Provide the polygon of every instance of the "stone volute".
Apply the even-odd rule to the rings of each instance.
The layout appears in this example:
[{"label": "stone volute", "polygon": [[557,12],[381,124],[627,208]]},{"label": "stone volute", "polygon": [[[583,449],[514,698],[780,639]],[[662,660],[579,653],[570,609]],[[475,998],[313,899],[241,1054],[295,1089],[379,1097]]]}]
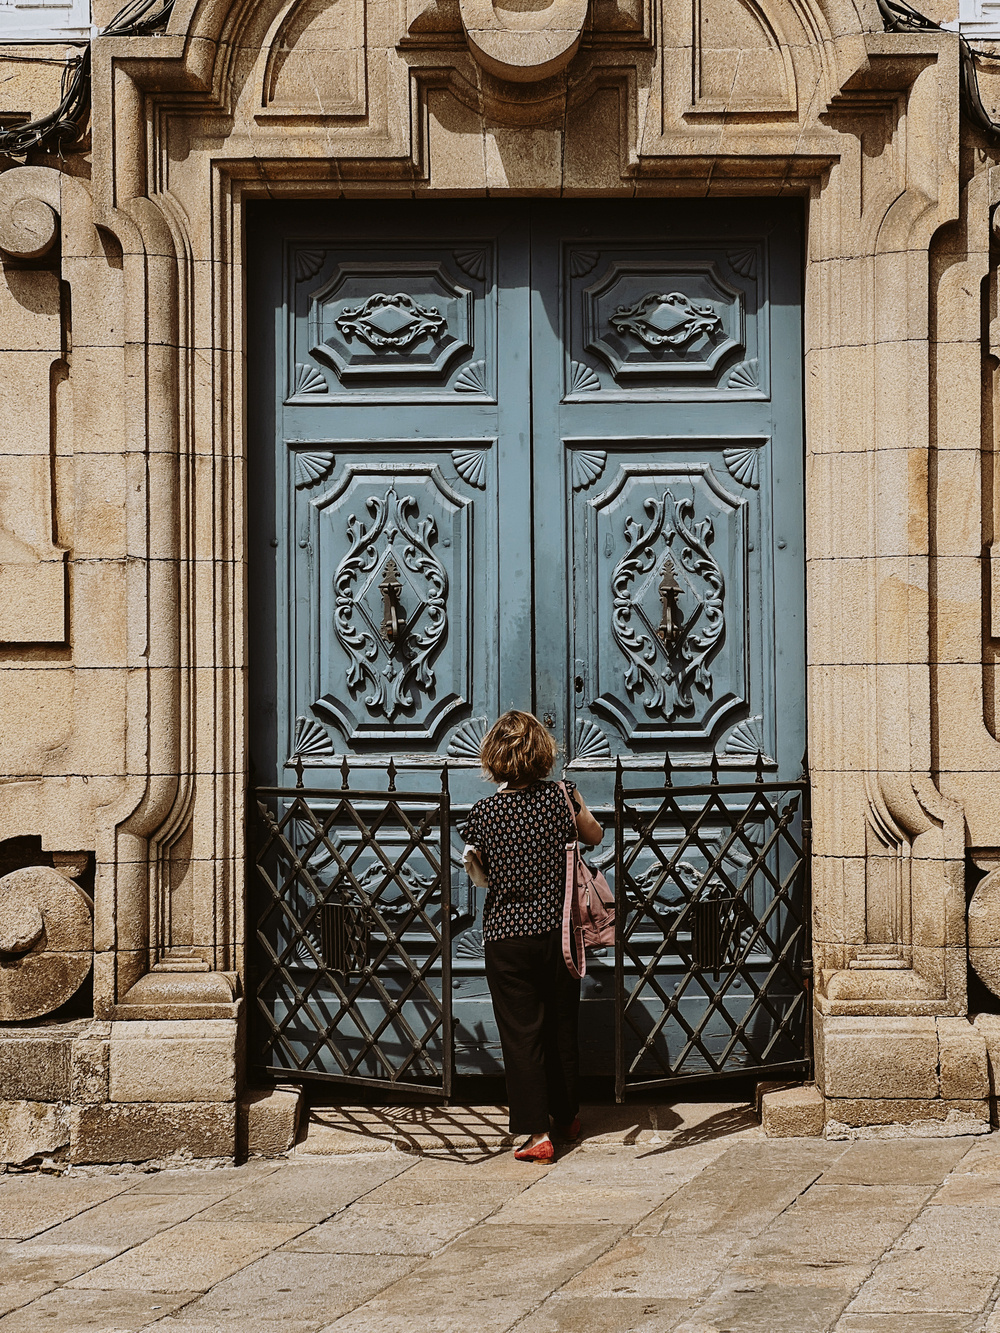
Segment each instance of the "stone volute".
[{"label": "stone volute", "polygon": [[92,962],[92,906],[87,895],[59,871],[42,865],[19,869],[0,878],[0,1021],[24,1021],[52,1012],[73,996],[88,975]]},{"label": "stone volute", "polygon": [[578,49],[587,15],[589,0],[553,0],[539,5],[532,0],[460,0],[461,18],[471,52],[479,65],[495,77],[516,82],[534,82],[558,73],[568,65]]},{"label": "stone volute", "polygon": [[1000,869],[989,872],[977,885],[968,907],[968,945],[970,962],[979,977],[994,994],[1000,996]]}]

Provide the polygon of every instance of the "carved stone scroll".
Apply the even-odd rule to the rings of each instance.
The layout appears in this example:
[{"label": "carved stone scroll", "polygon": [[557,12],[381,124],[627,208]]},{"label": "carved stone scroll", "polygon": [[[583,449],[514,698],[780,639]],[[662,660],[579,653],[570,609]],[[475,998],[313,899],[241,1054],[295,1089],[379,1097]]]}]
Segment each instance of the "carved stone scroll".
[{"label": "carved stone scroll", "polygon": [[0,877],[0,1021],[24,1021],[55,1011],[75,994],[91,969],[93,953],[92,905],[88,897],[62,873],[47,866],[29,866]]}]

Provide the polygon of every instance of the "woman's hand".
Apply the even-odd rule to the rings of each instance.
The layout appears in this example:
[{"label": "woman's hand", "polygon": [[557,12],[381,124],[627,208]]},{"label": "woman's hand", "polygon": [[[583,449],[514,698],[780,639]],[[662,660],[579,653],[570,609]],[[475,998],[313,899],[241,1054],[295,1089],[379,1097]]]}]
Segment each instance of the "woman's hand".
[{"label": "woman's hand", "polygon": [[601,842],[603,837],[603,829],[587,806],[578,788],[575,794],[580,807],[576,815],[576,824],[579,840],[589,846],[595,846]]}]

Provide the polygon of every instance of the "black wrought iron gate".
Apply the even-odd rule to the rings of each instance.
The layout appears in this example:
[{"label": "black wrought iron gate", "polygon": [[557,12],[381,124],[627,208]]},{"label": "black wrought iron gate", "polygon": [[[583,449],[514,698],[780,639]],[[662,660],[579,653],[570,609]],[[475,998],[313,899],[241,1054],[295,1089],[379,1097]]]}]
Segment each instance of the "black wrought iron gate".
[{"label": "black wrought iron gate", "polygon": [[[437,792],[398,790],[391,762],[384,787],[353,790],[345,760],[340,790],[304,787],[300,760],[297,786],[257,788],[258,841],[252,868],[250,974],[253,1060],[259,1072],[451,1097],[454,1065],[451,959],[453,926],[452,881],[463,874],[453,842],[447,765]],[[715,760],[707,772],[672,773],[668,758],[660,783],[632,786],[619,763],[615,785],[613,874],[617,901],[614,1007],[596,1007],[594,1022],[607,1021],[606,1047],[619,1101],[631,1091],[744,1073],[805,1073],[810,1061],[809,827],[807,783],[765,781],[761,758],[743,781],[721,781]]]}]

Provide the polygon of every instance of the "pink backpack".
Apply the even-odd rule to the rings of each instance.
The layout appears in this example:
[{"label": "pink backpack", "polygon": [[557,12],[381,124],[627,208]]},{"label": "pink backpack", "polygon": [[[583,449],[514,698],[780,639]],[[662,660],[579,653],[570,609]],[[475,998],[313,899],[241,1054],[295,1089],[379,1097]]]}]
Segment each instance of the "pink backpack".
[{"label": "pink backpack", "polygon": [[[564,961],[572,976],[579,979],[586,974],[586,947],[613,946],[615,939],[615,910],[614,897],[603,873],[587,866],[580,852],[579,840],[575,839],[566,846],[566,880],[562,927],[562,945]],[[575,822],[576,812],[564,782],[559,782],[561,788]],[[579,966],[574,959],[574,942]]]}]

